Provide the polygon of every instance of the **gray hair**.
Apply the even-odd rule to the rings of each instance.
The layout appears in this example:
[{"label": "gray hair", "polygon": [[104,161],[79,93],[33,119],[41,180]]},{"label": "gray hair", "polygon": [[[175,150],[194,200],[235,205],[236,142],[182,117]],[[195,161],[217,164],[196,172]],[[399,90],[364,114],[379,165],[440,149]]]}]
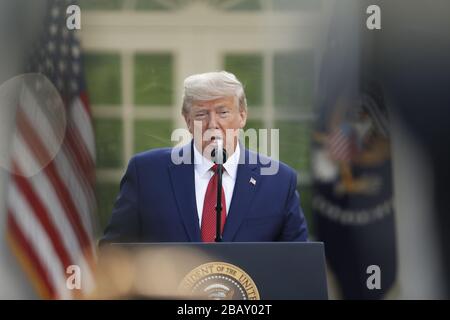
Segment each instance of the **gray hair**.
[{"label": "gray hair", "polygon": [[182,114],[184,115],[188,113],[194,101],[205,101],[232,96],[237,98],[239,109],[240,111],[247,110],[247,103],[242,83],[238,80],[234,74],[224,71],[212,72],[191,75],[184,80],[184,88],[183,97]]}]

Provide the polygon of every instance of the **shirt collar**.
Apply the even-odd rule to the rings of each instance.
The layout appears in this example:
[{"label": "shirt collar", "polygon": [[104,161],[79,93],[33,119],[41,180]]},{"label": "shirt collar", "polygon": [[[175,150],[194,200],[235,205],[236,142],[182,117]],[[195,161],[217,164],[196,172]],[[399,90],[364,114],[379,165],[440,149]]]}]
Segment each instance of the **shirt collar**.
[{"label": "shirt collar", "polygon": [[[201,176],[207,173],[214,164],[212,161],[204,157],[197,149],[194,142],[194,167],[197,173]],[[240,146],[238,142],[236,145],[235,151],[227,160],[224,164],[225,171],[234,181],[236,178],[238,164],[240,156]]]}]

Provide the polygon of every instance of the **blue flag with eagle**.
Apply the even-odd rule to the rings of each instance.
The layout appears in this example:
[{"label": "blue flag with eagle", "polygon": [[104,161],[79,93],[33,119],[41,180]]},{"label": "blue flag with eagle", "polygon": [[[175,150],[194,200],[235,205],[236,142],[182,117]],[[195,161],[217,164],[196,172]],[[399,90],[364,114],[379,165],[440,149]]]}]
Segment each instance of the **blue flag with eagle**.
[{"label": "blue flag with eagle", "polygon": [[[313,212],[315,229],[318,240],[324,242],[328,266],[336,279],[343,299],[382,299],[392,286],[396,277],[396,252],[391,163],[389,121],[383,90],[376,73],[376,60],[373,54],[373,37],[362,34],[365,26],[365,7],[356,1],[339,1],[333,11],[318,79],[316,105],[319,115],[313,135]],[[372,277],[374,268],[379,270],[378,277]]]}]

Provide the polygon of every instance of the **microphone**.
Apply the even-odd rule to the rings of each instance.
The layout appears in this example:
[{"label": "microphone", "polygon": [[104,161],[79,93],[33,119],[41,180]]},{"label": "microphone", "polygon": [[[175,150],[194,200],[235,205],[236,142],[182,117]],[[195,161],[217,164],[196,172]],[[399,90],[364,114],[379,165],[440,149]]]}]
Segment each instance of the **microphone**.
[{"label": "microphone", "polygon": [[217,141],[217,145],[211,152],[211,158],[214,163],[219,165],[220,164],[221,165],[226,162],[227,158],[227,154],[225,149],[223,147],[223,140],[219,138],[219,139],[215,140]]},{"label": "microphone", "polygon": [[217,146],[211,152],[211,158],[216,165],[217,163],[217,170],[216,172],[218,176],[217,192],[216,205],[215,210],[216,208],[216,235],[215,242],[222,242],[221,227],[221,223],[222,207],[221,203],[222,193],[222,185],[223,165],[226,161],[227,157],[226,151],[223,147],[223,141],[220,137],[215,141],[217,141]]}]

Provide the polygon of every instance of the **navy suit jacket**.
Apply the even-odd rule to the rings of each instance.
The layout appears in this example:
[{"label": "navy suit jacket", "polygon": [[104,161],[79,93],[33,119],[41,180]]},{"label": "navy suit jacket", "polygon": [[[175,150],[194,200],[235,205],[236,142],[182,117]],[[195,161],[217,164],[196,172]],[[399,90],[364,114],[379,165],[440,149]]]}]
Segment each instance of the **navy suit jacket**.
[{"label": "navy suit jacket", "polygon": [[[111,242],[202,242],[196,203],[192,143],[174,150],[192,161],[188,164],[174,164],[171,160],[172,148],[156,149],[135,155],[130,161],[126,172],[120,184],[120,191],[115,203],[111,218],[100,244]],[[261,175],[261,168],[271,166],[266,162],[270,159],[264,157],[265,161],[260,161],[263,157],[245,149],[241,146],[241,159],[245,156],[246,164],[239,164],[232,199],[223,232],[223,242],[307,241],[307,228],[305,219],[299,204],[299,196],[296,190],[297,182],[296,172],[279,161],[279,171],[274,175]],[[257,164],[247,164],[250,156],[258,158]],[[251,178],[255,180],[255,184],[250,182]]]}]

